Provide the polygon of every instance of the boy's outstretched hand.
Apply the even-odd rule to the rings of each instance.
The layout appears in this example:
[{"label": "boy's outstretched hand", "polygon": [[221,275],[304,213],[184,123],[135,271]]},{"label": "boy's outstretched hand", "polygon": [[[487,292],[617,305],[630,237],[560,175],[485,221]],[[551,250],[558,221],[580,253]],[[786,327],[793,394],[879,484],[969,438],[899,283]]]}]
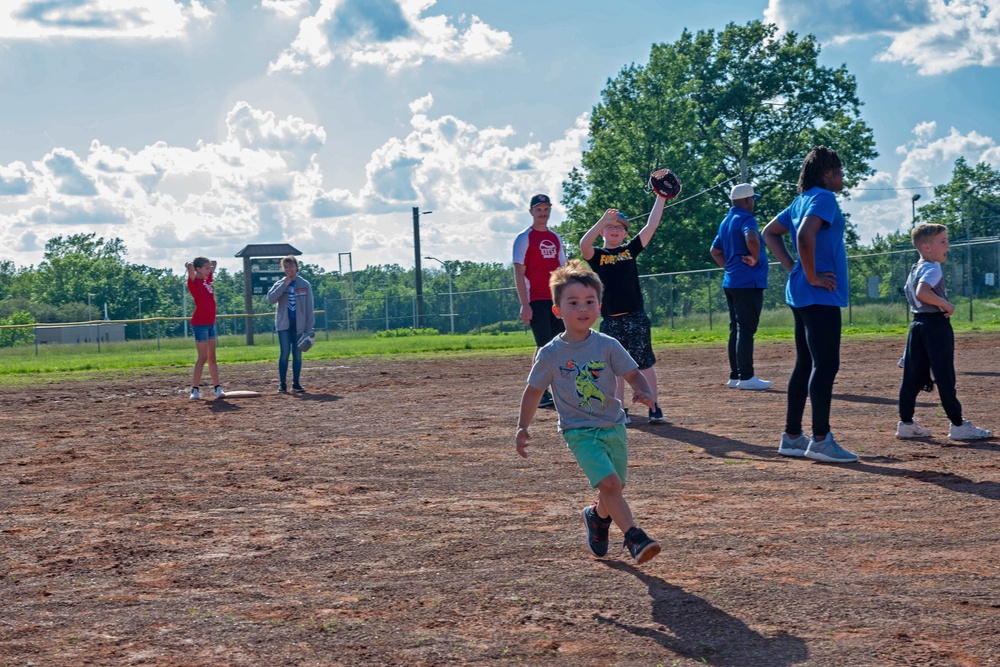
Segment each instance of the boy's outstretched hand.
[{"label": "boy's outstretched hand", "polygon": [[519,428],[517,431],[515,441],[517,454],[526,459],[528,456],[526,449],[528,447],[531,437],[526,428]]}]

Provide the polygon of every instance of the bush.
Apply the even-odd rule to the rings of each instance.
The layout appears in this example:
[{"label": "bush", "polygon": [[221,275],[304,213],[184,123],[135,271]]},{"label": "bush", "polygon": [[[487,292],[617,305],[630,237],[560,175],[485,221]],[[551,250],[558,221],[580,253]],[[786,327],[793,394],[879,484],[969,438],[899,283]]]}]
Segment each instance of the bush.
[{"label": "bush", "polygon": [[395,329],[376,332],[372,337],[379,338],[392,338],[416,336],[440,335],[437,329],[429,328],[418,329],[406,328],[402,329]]},{"label": "bush", "polygon": [[485,334],[496,335],[500,333],[516,333],[524,331],[525,325],[519,320],[511,320],[492,323],[481,327],[480,333]]},{"label": "bush", "polygon": [[[33,329],[25,328],[23,329],[0,329],[0,347],[9,347],[26,345],[30,345],[34,340],[34,333]],[[31,314],[25,311],[19,311],[6,318],[0,318],[0,325],[11,325],[34,324],[35,320]]]}]

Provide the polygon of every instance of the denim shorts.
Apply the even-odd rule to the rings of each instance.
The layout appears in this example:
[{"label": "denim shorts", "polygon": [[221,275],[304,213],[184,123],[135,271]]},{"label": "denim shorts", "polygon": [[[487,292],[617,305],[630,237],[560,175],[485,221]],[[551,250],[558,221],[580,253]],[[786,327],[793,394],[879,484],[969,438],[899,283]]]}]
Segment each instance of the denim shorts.
[{"label": "denim shorts", "polygon": [[216,325],[212,324],[213,325],[192,325],[192,330],[195,342],[207,342],[211,339],[217,339]]},{"label": "denim shorts", "polygon": [[624,425],[618,424],[601,428],[576,428],[563,431],[563,438],[593,487],[597,487],[598,483],[612,473],[616,473],[624,487],[626,480],[628,453],[626,441],[626,429]]}]

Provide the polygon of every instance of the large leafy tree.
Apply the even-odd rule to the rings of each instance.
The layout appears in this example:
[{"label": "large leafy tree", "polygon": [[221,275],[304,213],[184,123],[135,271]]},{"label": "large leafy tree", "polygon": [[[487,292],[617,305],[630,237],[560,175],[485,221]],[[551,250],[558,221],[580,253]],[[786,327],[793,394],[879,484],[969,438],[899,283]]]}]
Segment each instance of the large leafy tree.
[{"label": "large leafy tree", "polygon": [[814,145],[827,145],[838,151],[844,163],[848,188],[872,172],[868,162],[877,156],[871,129],[862,121],[855,80],[845,67],[831,68],[818,65],[820,47],[812,36],[801,38],[791,32],[778,36],[776,26],[756,21],[743,25],[730,24],[722,31],[685,31],[675,43],[653,45],[648,65],[629,65],[608,82],[591,116],[589,146],[582,159],[582,168],[573,170],[564,185],[564,199],[569,215],[560,230],[572,244],[610,207],[620,208],[640,226],[654,199],[642,189],[650,171],[668,165],[684,182],[684,193],[665,213],[663,227],[639,261],[644,271],[668,271],[712,266],[707,249],[727,208],[730,186],[746,177],[764,197],[758,204],[758,218],[766,219],[783,208],[793,197],[801,161]]},{"label": "large leafy tree", "polygon": [[934,187],[934,199],[918,210],[917,222],[930,222],[948,225],[950,238],[954,241],[1000,234],[1000,171],[983,162],[971,167],[963,157],[955,161],[951,182]]}]

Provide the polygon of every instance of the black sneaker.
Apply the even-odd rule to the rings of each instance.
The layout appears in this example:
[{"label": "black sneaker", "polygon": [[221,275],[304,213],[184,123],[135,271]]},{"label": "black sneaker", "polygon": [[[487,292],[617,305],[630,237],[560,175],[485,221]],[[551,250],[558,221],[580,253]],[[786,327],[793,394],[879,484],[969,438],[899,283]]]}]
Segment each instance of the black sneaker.
[{"label": "black sneaker", "polygon": [[296,382],[292,384],[292,388],[294,392],[300,393],[305,392],[305,389],[298,383]]},{"label": "black sneaker", "polygon": [[587,534],[587,543],[590,550],[596,557],[603,557],[608,553],[609,539],[609,528],[612,522],[611,517],[602,520],[596,512],[596,505],[592,505],[583,509],[582,514],[586,526]]},{"label": "black sneaker", "polygon": [[548,389],[546,389],[539,403],[539,408],[548,408],[554,406],[554,400],[552,395]]},{"label": "black sneaker", "polygon": [[633,557],[635,564],[641,564],[650,560],[660,553],[661,549],[660,545],[654,540],[648,537],[643,530],[637,527],[633,527],[626,533],[623,545]]},{"label": "black sneaker", "polygon": [[281,393],[287,393],[288,389],[287,390],[287,386],[284,382],[279,385],[278,392]]},{"label": "black sneaker", "polygon": [[649,410],[648,419],[649,423],[655,424],[659,423],[663,423],[665,420],[662,410],[657,403],[654,408]]}]

